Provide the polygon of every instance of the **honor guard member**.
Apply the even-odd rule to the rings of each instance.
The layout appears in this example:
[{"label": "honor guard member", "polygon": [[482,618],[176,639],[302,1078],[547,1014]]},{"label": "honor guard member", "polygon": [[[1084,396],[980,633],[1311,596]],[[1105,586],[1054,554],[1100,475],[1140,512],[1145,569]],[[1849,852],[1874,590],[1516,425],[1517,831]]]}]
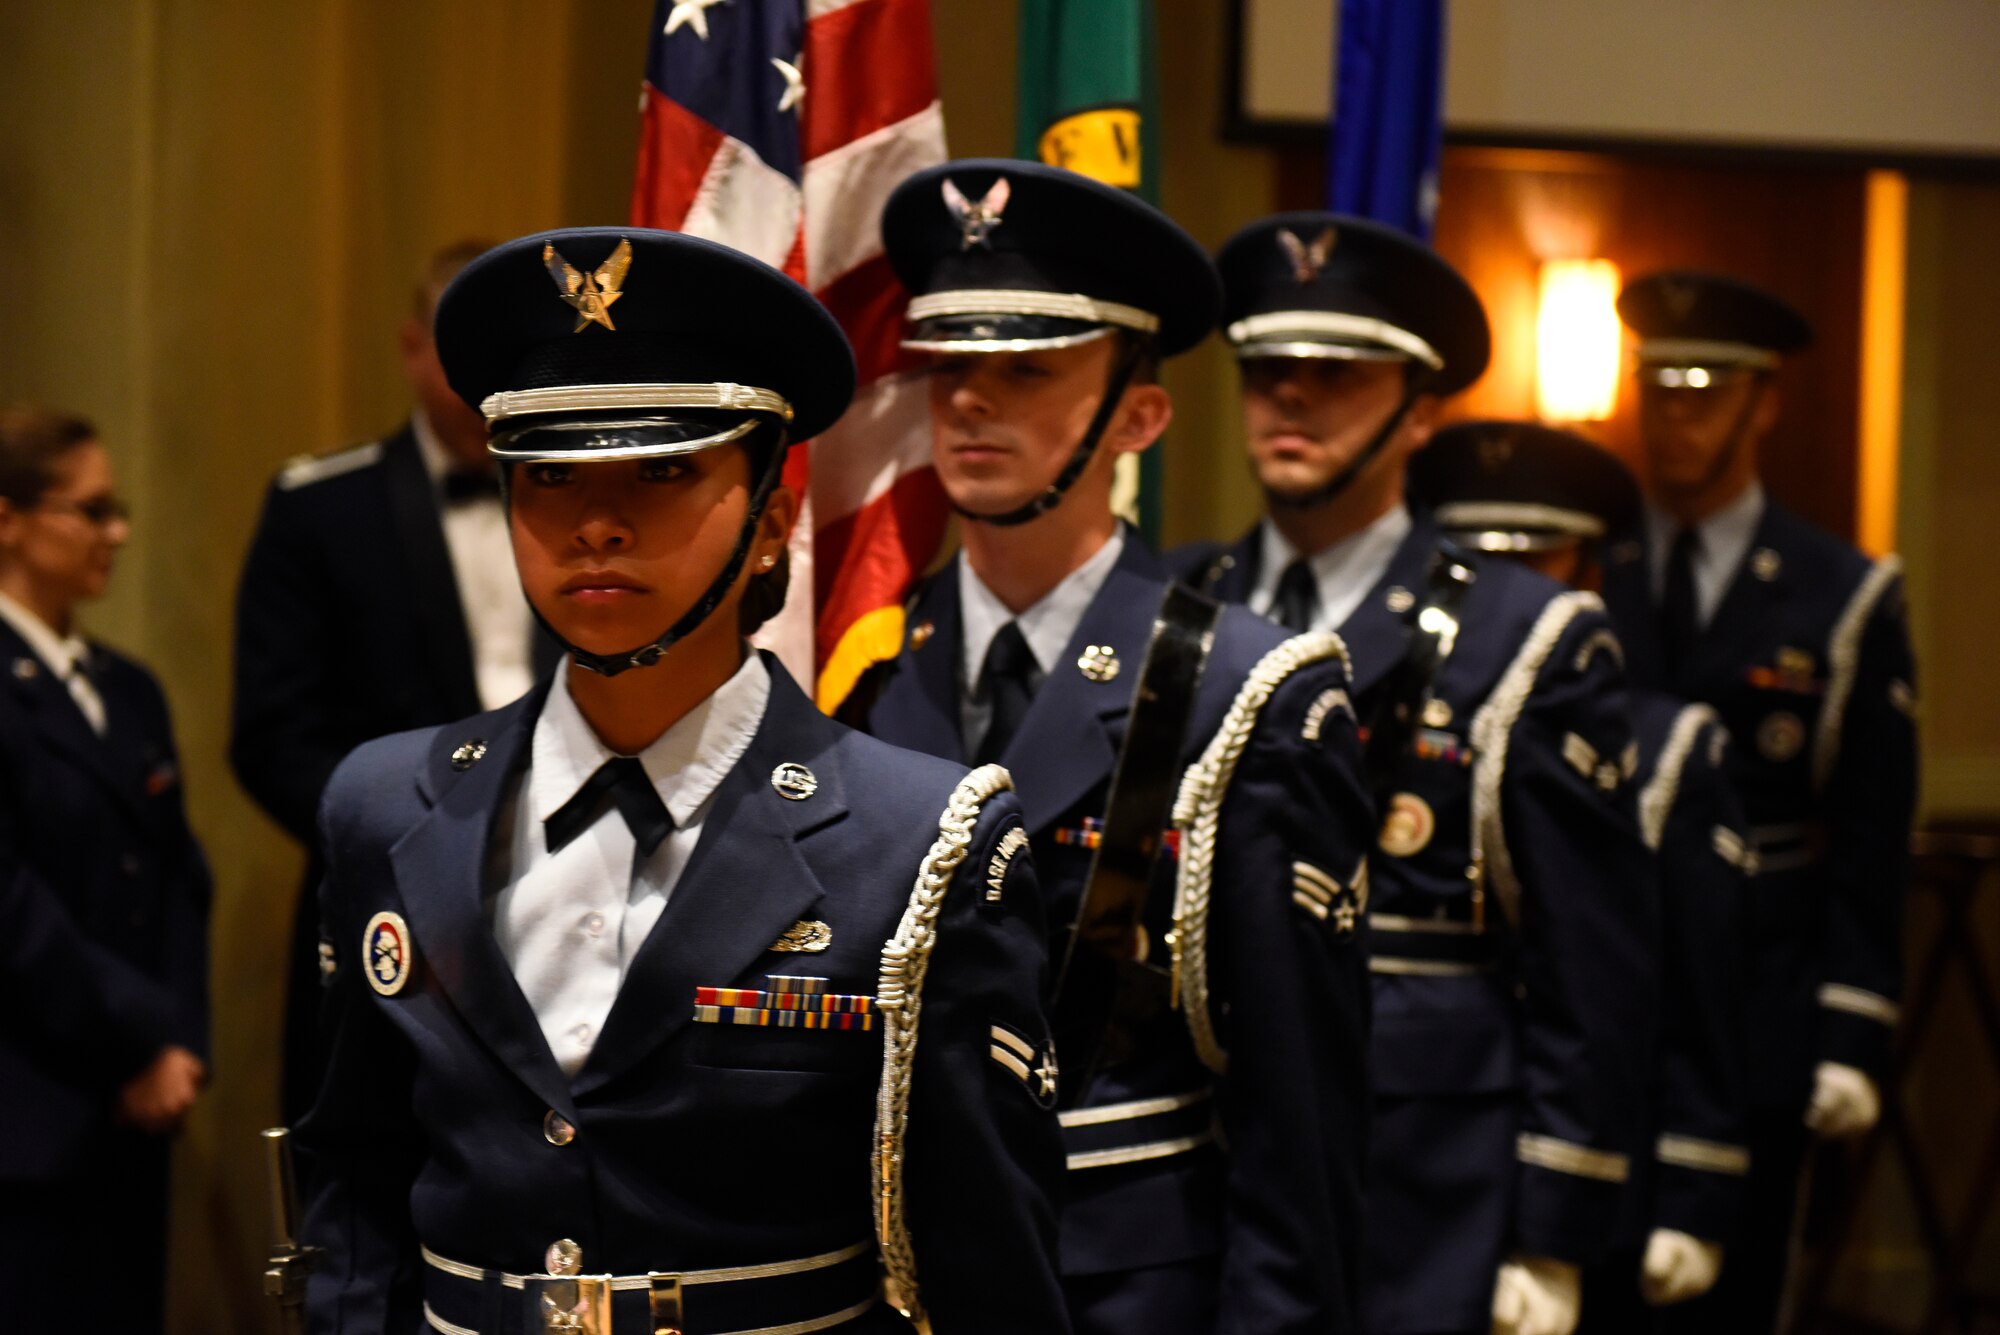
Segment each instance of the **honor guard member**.
[{"label": "honor guard member", "polygon": [[917,173],[893,192],[882,221],[887,256],[912,295],[907,346],[928,356],[934,464],[962,528],[963,550],[912,597],[905,648],[878,678],[866,724],[878,737],[962,762],[998,760],[1014,774],[1049,908],[1067,1178],[1060,1256],[1073,1322],[1089,1333],[1352,1330],[1365,1102],[1366,983],[1361,946],[1368,813],[1340,644],[1330,634],[1293,639],[1243,613],[1173,589],[1159,558],[1112,514],[1115,459],[1153,444],[1172,412],[1153,369],[1209,332],[1220,294],[1208,255],[1172,221],[1132,195],[1064,170],[1016,161],[966,160]]},{"label": "honor guard member", "polygon": [[0,1000],[7,1016],[0,1042],[0,1283],[13,1296],[9,1329],[49,1324],[88,1335],[157,1335],[163,1328],[167,1252],[169,1143],[207,1079],[209,872],[188,824],[166,700],[152,674],[128,657],[82,636],[75,619],[80,605],[103,594],[131,527],[108,454],[89,423],[67,414],[21,404],[0,409],[0,873]]},{"label": "honor guard member", "polygon": [[433,254],[415,283],[412,311],[399,329],[399,353],[415,401],[408,421],[392,436],[323,456],[298,458],[281,470],[270,487],[242,573],[237,602],[230,761],[246,792],[308,852],[294,921],[286,1002],[281,1103],[287,1118],[302,1114],[316,1091],[325,1055],[317,1031],[321,975],[313,896],[321,877],[315,821],[326,782],[341,759],[364,740],[441,723],[510,702],[553,667],[560,649],[536,630],[513,569],[496,468],[486,453],[485,423],[447,385],[430,332],[436,301],[452,277],[491,243],[460,241]]},{"label": "honor guard member", "polygon": [[1269,514],[1233,547],[1185,552],[1179,562],[1198,587],[1302,630],[1336,629],[1347,645],[1381,823],[1371,867],[1374,1110],[1363,1328],[1372,1332],[1565,1332],[1575,1323],[1580,1269],[1605,1249],[1642,1126],[1656,1006],[1656,927],[1648,861],[1636,829],[1621,651],[1596,597],[1454,547],[1403,503],[1404,463],[1429,437],[1443,401],[1481,374],[1490,350],[1484,310],[1468,284],[1429,248],[1368,221],[1316,213],[1274,216],[1240,231],[1220,252],[1227,335],[1240,360],[1250,456]]},{"label": "honor guard member", "polygon": [[974,1332],[1066,1331],[1053,1260],[1058,1144],[1040,992],[1045,968],[1041,902],[1007,775],[899,752],[821,715],[773,657],[748,651],[743,635],[782,605],[795,496],[778,482],[787,441],[829,427],[852,395],[854,362],[837,324],[804,290],[771,268],[712,242],[637,228],[550,232],[507,243],[466,267],[440,301],[436,340],[453,388],[485,413],[507,491],[513,545],[529,602],[569,654],[563,671],[503,709],[364,745],[335,772],[323,808],[325,929],[335,948],[329,1073],[298,1139],[318,1164],[304,1241],[324,1249],[306,1301],[312,1331],[659,1332],[907,1331]]},{"label": "honor guard member", "polygon": [[[1656,856],[1662,922],[1663,1000],[1660,1047],[1654,1070],[1655,1132],[1633,1146],[1634,1178],[1615,1251],[1585,1275],[1583,1325],[1591,1331],[1627,1332],[1648,1327],[1644,1302],[1663,1306],[1695,1297],[1713,1287],[1747,1203],[1748,1133],[1746,1006],[1747,851],[1741,807],[1726,773],[1728,737],[1713,709],[1653,690],[1632,691],[1637,758],[1630,782],[1637,796],[1641,834]],[[1640,512],[1639,489],[1629,470],[1611,453],[1575,433],[1529,423],[1475,422],[1442,429],[1411,463],[1408,484],[1413,502],[1432,511],[1440,531],[1465,548],[1521,562],[1573,588],[1600,588],[1606,535],[1627,533]]]},{"label": "honor guard member", "polygon": [[1916,783],[1913,667],[1897,559],[1872,560],[1769,500],[1758,480],[1758,452],[1779,418],[1778,363],[1811,341],[1807,321],[1777,297],[1730,278],[1671,271],[1634,280],[1619,296],[1619,314],[1636,334],[1646,503],[1639,534],[1612,549],[1603,593],[1630,652],[1634,679],[1712,706],[1735,739],[1730,767],[1747,816],[1756,872],[1751,884],[1750,1017],[1753,1122],[1750,1212],[1716,1293],[1687,1309],[1689,1323],[1744,1330],[1770,1328],[1780,1296],[1807,1131],[1830,1138],[1858,1134],[1876,1121],[1900,993],[1902,906]]}]

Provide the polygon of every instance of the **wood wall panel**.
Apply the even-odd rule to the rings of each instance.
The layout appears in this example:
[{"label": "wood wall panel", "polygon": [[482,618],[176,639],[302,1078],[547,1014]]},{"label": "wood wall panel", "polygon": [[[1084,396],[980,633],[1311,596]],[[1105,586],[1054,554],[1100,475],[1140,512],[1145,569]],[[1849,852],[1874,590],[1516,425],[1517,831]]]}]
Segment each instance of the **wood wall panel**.
[{"label": "wood wall panel", "polygon": [[[1541,259],[1607,257],[1628,277],[1665,266],[1722,270],[1777,291],[1801,309],[1818,331],[1815,347],[1787,364],[1780,379],[1787,409],[1763,460],[1766,481],[1774,495],[1812,520],[1845,535],[1853,533],[1857,466],[1865,175],[1858,170],[1815,167],[1740,167],[1530,150],[1450,147],[1444,158],[1436,246],[1472,281],[1487,305],[1495,336],[1495,357],[1487,375],[1453,405],[1453,416],[1533,416],[1534,292]],[[1317,207],[1325,171],[1317,152],[1292,151],[1281,174],[1281,207]],[[1588,431],[1628,459],[1636,459],[1635,392],[1625,373],[1615,416]]]}]

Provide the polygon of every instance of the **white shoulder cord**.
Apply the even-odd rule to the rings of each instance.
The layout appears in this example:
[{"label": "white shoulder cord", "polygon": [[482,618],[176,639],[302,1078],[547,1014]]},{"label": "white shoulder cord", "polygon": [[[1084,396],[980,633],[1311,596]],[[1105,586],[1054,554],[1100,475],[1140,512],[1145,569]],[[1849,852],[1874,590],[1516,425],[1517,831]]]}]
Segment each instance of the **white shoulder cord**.
[{"label": "white shoulder cord", "polygon": [[1219,820],[1231,781],[1265,703],[1295,670],[1315,662],[1335,658],[1347,669],[1348,654],[1339,636],[1327,630],[1294,636],[1267,653],[1249,673],[1225,717],[1200,758],[1186,771],[1174,805],[1173,824],[1182,834],[1174,906],[1174,925],[1170,938],[1174,994],[1185,1015],[1199,1059],[1218,1075],[1227,1069],[1227,1055],[1216,1036],[1209,1001],[1207,961],[1208,924]]},{"label": "white shoulder cord", "polygon": [[924,979],[936,940],[935,924],[957,867],[965,860],[985,800],[1013,786],[1008,770],[990,763],[972,771],[955,787],[939,820],[939,835],[920,865],[909,903],[894,936],[885,943],[881,957],[876,1008],[883,1018],[883,1059],[875,1122],[876,1232],[885,1274],[885,1298],[922,1331],[930,1330],[919,1301],[914,1254],[906,1218],[903,1188],[905,1142]]}]

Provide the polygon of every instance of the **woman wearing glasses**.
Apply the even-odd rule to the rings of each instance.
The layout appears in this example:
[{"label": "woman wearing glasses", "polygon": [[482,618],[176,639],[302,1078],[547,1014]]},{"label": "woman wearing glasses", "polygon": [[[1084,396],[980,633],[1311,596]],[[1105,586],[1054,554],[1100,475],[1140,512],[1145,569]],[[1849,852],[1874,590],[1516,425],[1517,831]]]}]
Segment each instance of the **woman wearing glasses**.
[{"label": "woman wearing glasses", "polygon": [[[0,922],[0,1012],[0,1246],[0,1292],[91,1294],[91,1301],[67,1314],[79,1330],[158,1331],[163,1297],[168,1143],[206,1080],[208,873],[186,821],[166,701],[145,667],[80,635],[76,609],[104,593],[130,526],[107,452],[89,422],[29,405],[0,409]],[[115,1262],[106,1264],[105,1237],[117,1237]]]}]

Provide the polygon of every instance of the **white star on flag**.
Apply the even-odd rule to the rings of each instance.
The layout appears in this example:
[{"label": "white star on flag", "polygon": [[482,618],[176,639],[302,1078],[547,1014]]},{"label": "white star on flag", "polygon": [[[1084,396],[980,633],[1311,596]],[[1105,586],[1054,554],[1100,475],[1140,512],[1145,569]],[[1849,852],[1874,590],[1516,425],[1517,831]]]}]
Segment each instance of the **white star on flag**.
[{"label": "white star on flag", "polygon": [[777,105],[777,111],[781,113],[794,109],[802,100],[806,90],[801,71],[793,64],[778,58],[773,58],[772,63],[785,79],[786,87]]},{"label": "white star on flag", "polygon": [[705,11],[725,0],[676,0],[665,24],[664,34],[670,36],[683,26],[691,26],[701,40],[706,41],[710,36]]}]

